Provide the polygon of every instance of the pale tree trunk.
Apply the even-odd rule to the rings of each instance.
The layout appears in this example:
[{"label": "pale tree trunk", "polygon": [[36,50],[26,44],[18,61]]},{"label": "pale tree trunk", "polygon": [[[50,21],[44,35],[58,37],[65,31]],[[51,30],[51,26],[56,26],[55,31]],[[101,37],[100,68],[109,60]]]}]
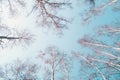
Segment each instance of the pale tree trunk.
[{"label": "pale tree trunk", "polygon": [[54,64],[53,62],[52,69],[52,75],[51,80],[54,80]]}]

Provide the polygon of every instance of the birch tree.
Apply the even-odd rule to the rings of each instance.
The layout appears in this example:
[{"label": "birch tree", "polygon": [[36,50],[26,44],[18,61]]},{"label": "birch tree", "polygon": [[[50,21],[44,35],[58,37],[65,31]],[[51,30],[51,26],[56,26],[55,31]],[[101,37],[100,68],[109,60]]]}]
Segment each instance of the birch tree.
[{"label": "birch tree", "polygon": [[[94,5],[92,7],[89,7],[89,8],[85,9],[85,13],[83,14],[83,16],[81,16],[83,18],[83,20],[86,23],[87,22],[90,23],[90,21],[92,21],[92,18],[102,14],[101,13],[105,12],[110,6],[112,10],[114,10],[114,11],[119,11],[119,7],[120,7],[120,5],[119,5],[120,2],[119,0],[106,0],[106,1],[98,1],[98,0],[85,0],[86,3],[86,5],[90,6],[87,3],[88,2],[91,3],[91,5]],[[98,3],[99,2],[99,3]],[[99,5],[98,5],[99,4]]]},{"label": "birch tree", "polygon": [[70,80],[70,75],[69,77],[70,69],[70,64],[69,59],[64,53],[60,53],[60,52],[57,48],[53,47],[49,47],[46,52],[41,51],[38,57],[44,61],[44,64],[43,62],[45,69],[44,78],[45,76],[44,80],[49,80],[47,79],[54,80],[59,80],[60,78],[60,77],[56,77],[60,75],[64,77],[61,77],[62,78],[65,80]]},{"label": "birch tree", "polygon": [[[119,79],[120,77],[119,78],[120,72],[120,57],[119,53],[120,51],[119,40],[120,42],[119,37],[119,28],[118,26],[120,25],[115,25],[118,27],[112,27],[112,25],[106,25],[102,27],[98,30],[98,35],[96,33],[96,36],[99,36],[99,37],[95,37],[95,36],[94,34],[94,38],[87,35],[86,35],[78,41],[80,44],[91,49],[92,51],[91,55],[89,52],[87,56],[80,54],[79,52],[77,53],[76,54],[77,57],[82,58],[82,60],[86,62],[86,64],[89,64],[91,68],[92,67],[96,69],[96,72],[93,72],[97,75],[101,75],[102,80],[112,80],[114,76],[114,79]],[[101,36],[105,36],[110,39],[106,41],[104,39],[106,38],[99,38]],[[91,74],[89,73],[88,73],[89,75]],[[94,78],[96,78],[95,76]],[[92,75],[92,72],[91,73]]]}]

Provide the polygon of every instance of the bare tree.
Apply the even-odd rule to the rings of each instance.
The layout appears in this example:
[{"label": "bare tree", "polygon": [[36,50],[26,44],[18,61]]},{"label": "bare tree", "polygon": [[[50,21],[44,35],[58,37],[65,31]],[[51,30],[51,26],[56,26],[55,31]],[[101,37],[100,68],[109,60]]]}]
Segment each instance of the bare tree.
[{"label": "bare tree", "polygon": [[29,44],[32,39],[32,37],[31,33],[30,33],[26,30],[21,31],[13,28],[10,28],[12,27],[8,25],[7,22],[4,21],[4,16],[7,15],[3,13],[6,12],[7,12],[9,16],[9,13],[12,13],[14,16],[15,11],[16,13],[19,8],[19,6],[20,6],[24,7],[25,5],[25,4],[24,0],[0,0],[0,45],[3,49],[4,48],[10,44],[12,45],[17,43],[18,42],[24,42],[28,44]]},{"label": "bare tree", "polygon": [[38,22],[43,26],[48,26],[46,27],[54,26],[54,29],[55,27],[58,31],[59,30],[66,27],[66,25],[65,24],[69,22],[67,19],[58,15],[57,16],[58,10],[59,10],[65,6],[67,7],[68,5],[70,8],[71,4],[72,3],[70,3],[66,0],[65,0],[62,2],[63,1],[59,1],[45,0],[35,0],[35,5],[33,7],[32,12],[35,12],[33,11],[38,10],[39,11],[38,16],[39,17]]},{"label": "bare tree", "polygon": [[[98,35],[95,35],[94,36],[94,38],[87,35],[86,35],[81,39],[79,41],[80,44],[91,49],[92,51],[92,53],[86,56],[79,53],[79,52],[74,54],[76,55],[76,56],[83,59],[83,61],[88,62],[86,63],[92,66],[90,67],[94,67],[97,71],[96,73],[97,75],[100,74],[103,80],[109,80],[109,79],[111,80],[112,75],[113,76],[115,77],[116,75],[116,79],[119,79],[120,69],[120,54],[119,56],[120,49],[118,36],[119,34],[119,27],[113,27],[108,25],[104,25],[106,26],[101,27],[99,31],[98,30]],[[108,36],[111,41],[107,40],[109,41],[103,41],[105,38],[102,39],[98,38],[98,36],[102,36],[102,35],[105,36],[105,35]],[[111,43],[111,44],[109,43],[110,41]],[[89,75],[91,74],[89,73],[88,73]],[[96,36],[97,36],[96,38],[95,36]],[[111,36],[112,35],[114,36]],[[92,75],[92,72],[91,73]]]},{"label": "bare tree", "polygon": [[118,0],[114,0],[102,1],[102,3],[98,3],[102,5],[96,5],[94,4],[100,1],[94,0],[86,0],[88,3],[88,1],[95,6],[91,7],[87,10],[84,11],[86,11],[84,15],[83,17],[82,15],[84,22],[85,20],[85,24],[87,22],[91,22],[89,21],[93,18],[92,17],[96,16],[105,11],[108,7],[113,7],[111,9],[120,11],[119,10],[119,6],[120,8],[119,3],[120,1]]},{"label": "bare tree", "polygon": [[24,43],[22,42],[29,44],[32,40],[32,36],[27,30],[19,31],[15,30],[17,29],[12,29],[8,27],[5,25],[1,25],[0,28],[0,32],[1,30],[0,35],[0,45],[2,48],[6,47],[10,44],[12,44],[13,45],[19,43],[17,42],[21,42]]},{"label": "bare tree", "polygon": [[[67,18],[64,17],[66,16],[60,16],[62,15],[58,14],[58,10],[60,12],[59,10],[63,9],[61,8],[71,7],[71,3],[70,2],[66,0],[60,1],[44,0],[34,0],[32,1],[36,3],[34,5],[30,5],[33,7],[30,13],[30,15],[32,11],[33,12],[37,15],[38,18],[37,19],[38,24],[41,24],[39,25],[44,26],[52,28],[60,32],[61,32],[63,28],[66,28],[66,24],[70,22]],[[1,4],[0,7],[0,14],[2,14],[4,12],[12,13],[13,16],[16,12],[22,12],[20,8],[23,7],[25,8],[23,9],[27,9],[25,7],[26,4],[30,4],[29,1],[25,0],[1,0],[0,3]],[[0,16],[0,24],[3,24],[1,23],[2,19],[2,16]],[[36,10],[36,14],[35,12]],[[26,14],[28,14],[27,12]]]},{"label": "bare tree", "polygon": [[[68,59],[68,58],[64,53],[62,54],[54,47],[49,47],[45,53],[44,52],[40,52],[39,57],[45,62],[43,63],[49,67],[45,68],[45,73],[46,77],[45,75],[44,78],[45,76],[44,80],[49,80],[47,79],[55,80],[60,79],[55,76],[59,75],[63,75],[57,72],[59,72],[59,71],[64,74],[64,80],[70,80],[69,77],[70,77],[69,74],[70,69],[69,64],[70,66]],[[50,73],[48,74],[46,74],[46,73]]]},{"label": "bare tree", "polygon": [[2,69],[1,67],[1,71],[0,78],[4,80],[36,80],[37,78],[37,74],[38,68],[36,64],[30,63],[27,61],[23,62],[19,60],[14,61],[16,62],[10,64],[6,64],[5,67],[4,65]]},{"label": "bare tree", "polygon": [[[83,70],[83,72],[87,75],[86,76],[84,79],[88,80],[92,80],[100,76],[97,75],[99,74],[102,78],[103,80],[107,80],[105,76],[97,64],[92,63],[90,59],[88,58],[90,57],[86,57],[81,54],[78,52],[74,52],[74,56],[79,59],[81,60],[81,66],[83,66],[83,67],[80,72],[81,74]],[[91,72],[88,70],[89,69],[92,71]],[[82,77],[84,76],[79,76]],[[93,70],[91,70],[91,69],[92,69]],[[94,72],[95,71],[97,72]]]}]

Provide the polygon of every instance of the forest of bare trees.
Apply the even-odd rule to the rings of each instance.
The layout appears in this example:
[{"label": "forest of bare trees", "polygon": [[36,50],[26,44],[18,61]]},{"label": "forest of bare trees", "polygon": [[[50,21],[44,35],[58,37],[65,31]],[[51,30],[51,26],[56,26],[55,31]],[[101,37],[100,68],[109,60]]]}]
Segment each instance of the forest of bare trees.
[{"label": "forest of bare trees", "polygon": [[[38,51],[38,56],[36,56],[37,62],[32,61],[24,61],[20,59],[21,60],[18,59],[11,63],[6,64],[2,66],[0,66],[0,80],[120,80],[120,53],[119,55],[120,49],[120,41],[119,37],[120,33],[120,26],[119,28],[120,23],[119,18],[117,19],[113,19],[113,21],[93,28],[93,30],[96,32],[92,32],[95,34],[85,34],[75,42],[78,44],[88,52],[71,50],[69,54],[63,50],[63,51],[57,47],[56,46],[58,45],[52,46],[50,46],[39,52]],[[105,11],[109,10],[113,12],[117,15],[118,15],[120,8],[120,0],[104,0],[106,1],[98,0],[30,0],[30,2],[27,0],[0,0],[0,46],[3,50],[7,47],[14,46],[18,46],[21,44],[27,45],[28,44],[30,45],[35,42],[34,38],[38,38],[38,36],[26,29],[20,30],[16,27],[14,28],[5,21],[5,15],[14,17],[18,15],[24,11],[21,11],[27,9],[27,5],[31,4],[30,11],[29,9],[27,14],[26,12],[26,17],[32,16],[34,15],[35,24],[36,24],[43,28],[49,28],[58,33],[63,33],[64,35],[64,29],[67,29],[69,31],[70,28],[69,25],[72,25],[72,21],[77,17],[73,17],[66,12],[67,16],[63,14],[64,10],[68,9],[72,11],[72,9],[75,9],[73,5],[73,2],[79,8],[84,5],[82,12],[80,10],[77,16],[81,19],[80,22],[86,24],[84,25],[89,25],[92,23],[94,23],[94,19],[97,19],[98,16],[103,15],[104,15]],[[74,67],[74,58],[77,62],[76,66],[78,66],[79,70],[79,74],[75,75],[78,77],[73,76]],[[13,18],[9,17],[7,18],[11,19]],[[71,12],[69,13],[73,13],[75,12]],[[81,26],[80,23],[79,26]]]}]

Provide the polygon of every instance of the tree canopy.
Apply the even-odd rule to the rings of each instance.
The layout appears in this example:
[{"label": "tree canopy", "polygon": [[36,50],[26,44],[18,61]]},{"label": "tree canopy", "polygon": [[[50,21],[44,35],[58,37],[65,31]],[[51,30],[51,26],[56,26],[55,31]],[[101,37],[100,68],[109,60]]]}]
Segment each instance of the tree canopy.
[{"label": "tree canopy", "polygon": [[[0,80],[119,80],[120,78],[120,41],[119,37],[120,31],[120,26],[119,28],[120,23],[119,19],[120,15],[120,0],[63,0],[0,0],[0,58],[2,63],[3,55],[7,58],[4,60],[9,62],[0,65]],[[15,58],[10,62],[8,60],[12,58]],[[30,44],[26,46],[26,44]]]}]

